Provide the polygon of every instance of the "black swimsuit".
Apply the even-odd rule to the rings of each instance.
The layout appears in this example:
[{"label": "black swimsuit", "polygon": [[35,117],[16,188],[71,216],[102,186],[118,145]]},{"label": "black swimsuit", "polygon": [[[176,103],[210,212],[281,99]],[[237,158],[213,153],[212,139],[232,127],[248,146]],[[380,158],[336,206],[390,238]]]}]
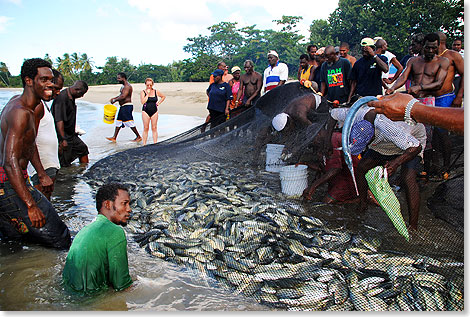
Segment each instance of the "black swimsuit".
[{"label": "black swimsuit", "polygon": [[[153,97],[148,96],[147,102],[143,105],[142,110],[142,111],[146,112],[151,118],[156,112],[157,114],[158,108],[157,103],[158,99],[156,89],[155,91],[155,96]],[[146,95],[146,93],[144,90],[144,94]]]}]

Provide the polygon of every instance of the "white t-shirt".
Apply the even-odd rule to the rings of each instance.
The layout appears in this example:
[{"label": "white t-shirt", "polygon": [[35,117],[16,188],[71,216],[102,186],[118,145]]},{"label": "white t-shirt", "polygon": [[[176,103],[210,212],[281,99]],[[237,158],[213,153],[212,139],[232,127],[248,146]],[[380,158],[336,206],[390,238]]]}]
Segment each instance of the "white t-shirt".
[{"label": "white t-shirt", "polygon": [[[59,169],[60,169],[60,164],[58,156],[58,141],[53,117],[49,107],[46,102],[43,101],[44,105],[44,115],[39,124],[36,140],[36,144],[38,149],[40,160],[44,168],[45,169],[53,167]],[[27,169],[29,177],[33,176],[37,172],[30,162]],[[50,101],[48,105],[52,105],[52,101]]]},{"label": "white t-shirt", "polygon": [[276,66],[273,67],[269,66],[265,69],[263,79],[263,87],[262,91],[265,93],[276,87],[280,81],[287,81],[288,77],[288,66],[284,63],[278,61],[276,65]]},{"label": "white t-shirt", "polygon": [[[387,64],[388,62],[389,69],[390,67],[392,58],[397,57],[394,54],[388,51],[387,51],[383,54],[382,55],[386,57],[387,57],[388,61]],[[389,72],[385,73],[382,73],[382,78],[389,78]]]}]

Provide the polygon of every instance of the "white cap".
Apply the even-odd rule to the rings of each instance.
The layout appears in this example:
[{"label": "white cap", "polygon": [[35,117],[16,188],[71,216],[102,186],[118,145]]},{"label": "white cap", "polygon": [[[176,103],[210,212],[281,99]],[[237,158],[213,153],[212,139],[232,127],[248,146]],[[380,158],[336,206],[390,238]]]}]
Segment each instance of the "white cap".
[{"label": "white cap", "polygon": [[277,52],[273,50],[269,51],[267,55],[270,56],[268,55],[273,55],[277,57],[278,59],[279,57],[279,56]]},{"label": "white cap", "polygon": [[275,130],[279,131],[283,130],[287,123],[287,122],[289,115],[285,113],[280,113],[273,118],[272,123],[273,126]]}]

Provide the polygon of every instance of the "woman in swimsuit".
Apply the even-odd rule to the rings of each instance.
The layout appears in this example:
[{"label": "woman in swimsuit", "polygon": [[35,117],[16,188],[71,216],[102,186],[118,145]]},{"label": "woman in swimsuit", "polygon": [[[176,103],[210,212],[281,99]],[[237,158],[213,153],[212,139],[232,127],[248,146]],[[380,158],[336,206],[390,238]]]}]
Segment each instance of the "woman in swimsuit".
[{"label": "woman in swimsuit", "polygon": [[143,137],[143,145],[146,145],[148,136],[149,127],[150,121],[152,128],[152,134],[154,143],[157,143],[158,134],[157,130],[158,112],[158,107],[166,98],[164,94],[157,90],[153,89],[154,81],[150,78],[146,78],[145,83],[146,89],[142,91],[140,95],[142,104],[143,104],[142,110],[143,132],[142,139]]}]

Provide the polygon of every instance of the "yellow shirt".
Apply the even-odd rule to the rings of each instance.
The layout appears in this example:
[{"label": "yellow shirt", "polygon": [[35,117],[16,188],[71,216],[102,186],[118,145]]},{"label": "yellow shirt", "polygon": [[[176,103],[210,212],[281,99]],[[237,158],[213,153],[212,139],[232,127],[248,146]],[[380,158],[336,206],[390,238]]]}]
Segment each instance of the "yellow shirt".
[{"label": "yellow shirt", "polygon": [[305,80],[309,80],[311,71],[313,66],[314,65],[310,65],[306,71],[303,70],[301,71],[300,80],[305,79]]}]

